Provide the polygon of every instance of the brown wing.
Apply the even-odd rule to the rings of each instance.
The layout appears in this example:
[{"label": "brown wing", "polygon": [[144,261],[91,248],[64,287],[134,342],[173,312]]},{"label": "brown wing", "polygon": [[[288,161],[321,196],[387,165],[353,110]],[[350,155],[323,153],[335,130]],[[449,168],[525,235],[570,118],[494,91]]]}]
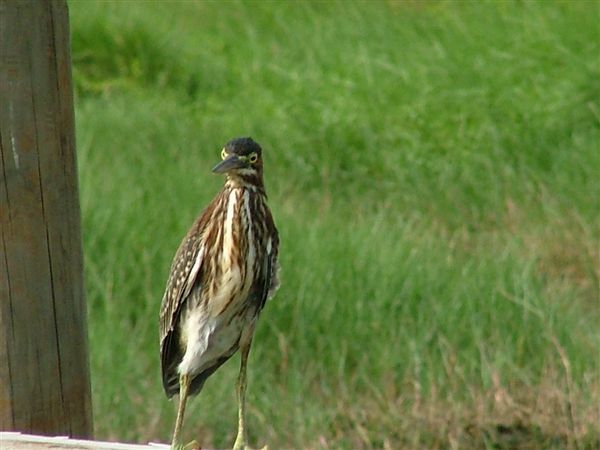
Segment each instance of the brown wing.
[{"label": "brown wing", "polygon": [[201,240],[202,228],[199,219],[190,230],[181,243],[172,262],[170,273],[164,295],[162,301],[160,313],[160,341],[162,343],[167,334],[173,330],[180,309],[196,280],[202,265],[202,257],[201,253],[202,249]]},{"label": "brown wing", "polygon": [[177,367],[183,357],[183,350],[180,345],[177,327],[181,310],[187,301],[194,288],[198,289],[202,283],[204,264],[204,254],[203,233],[219,199],[218,195],[195,222],[181,243],[173,260],[170,273],[160,309],[159,331],[160,337],[161,363],[163,385],[169,397],[173,395],[174,386],[178,386],[178,378]]},{"label": "brown wing", "polygon": [[267,239],[267,246],[264,260],[260,276],[257,280],[253,292],[253,301],[257,302],[260,311],[264,306],[267,300],[272,297],[279,286],[278,271],[279,273],[278,252],[279,240],[277,231],[270,213],[267,208],[265,216]]},{"label": "brown wing", "polygon": [[280,268],[278,258],[279,241],[278,232],[274,224],[271,214],[269,212],[268,217],[268,228],[271,239],[271,250],[267,257],[267,265],[264,295],[264,299],[261,306],[263,306],[266,301],[274,295],[279,286],[279,274]]}]

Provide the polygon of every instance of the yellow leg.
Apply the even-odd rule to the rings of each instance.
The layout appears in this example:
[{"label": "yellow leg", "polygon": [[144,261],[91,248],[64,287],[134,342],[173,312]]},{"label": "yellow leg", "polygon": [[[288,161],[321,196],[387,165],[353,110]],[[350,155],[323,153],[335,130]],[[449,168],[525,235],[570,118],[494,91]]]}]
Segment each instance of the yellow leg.
[{"label": "yellow leg", "polygon": [[247,439],[245,423],[245,398],[247,383],[247,375],[246,373],[248,357],[252,341],[252,336],[250,336],[247,342],[241,342],[241,365],[236,387],[238,400],[238,430],[236,439],[234,445],[233,450],[247,450]]},{"label": "yellow leg", "polygon": [[[248,445],[247,440],[246,425],[245,420],[246,416],[245,403],[245,397],[247,385],[247,366],[248,358],[252,342],[254,327],[246,330],[242,337],[240,342],[241,358],[241,365],[236,387],[238,400],[238,430],[236,439],[232,450],[252,450]],[[266,445],[260,450],[269,450]]]},{"label": "yellow leg", "polygon": [[177,416],[171,447],[172,450],[179,450],[183,448],[180,437],[184,416],[186,403],[188,395],[188,391],[190,380],[188,375],[180,375],[180,385],[179,402]]}]

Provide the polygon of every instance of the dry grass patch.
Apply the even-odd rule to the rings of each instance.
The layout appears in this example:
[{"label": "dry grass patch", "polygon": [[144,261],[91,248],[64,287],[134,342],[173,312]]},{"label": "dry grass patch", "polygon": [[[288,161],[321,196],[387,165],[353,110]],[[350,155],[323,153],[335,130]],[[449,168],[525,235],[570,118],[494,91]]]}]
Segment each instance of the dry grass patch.
[{"label": "dry grass patch", "polygon": [[554,369],[549,369],[543,380],[537,385],[529,386],[518,382],[501,384],[498,378],[492,388],[465,386],[462,391],[444,393],[434,387],[425,395],[414,384],[402,393],[392,394],[397,390],[391,385],[386,394],[371,392],[351,398],[337,398],[337,411],[328,427],[331,432],[316,436],[314,442],[307,442],[306,449],[341,448],[366,449],[376,448],[389,449],[451,449],[472,450],[485,448],[523,450],[530,449],[597,449],[600,445],[600,431],[598,423],[599,386],[598,379],[592,384],[569,393],[563,376]]}]

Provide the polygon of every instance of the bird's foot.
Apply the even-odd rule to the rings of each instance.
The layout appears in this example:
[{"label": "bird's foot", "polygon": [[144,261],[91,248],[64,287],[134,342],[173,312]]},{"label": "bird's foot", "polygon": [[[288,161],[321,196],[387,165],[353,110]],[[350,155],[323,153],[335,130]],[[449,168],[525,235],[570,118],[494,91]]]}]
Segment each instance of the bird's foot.
[{"label": "bird's foot", "polygon": [[184,446],[184,450],[202,450],[202,448],[200,444],[195,440],[193,440]]},{"label": "bird's foot", "polygon": [[266,445],[262,447],[259,449],[255,449],[243,444],[232,447],[234,448],[232,449],[235,450],[268,450],[268,446]]},{"label": "bird's foot", "polygon": [[268,450],[268,446],[266,445],[262,447],[259,449],[255,449],[251,447],[250,447],[244,442],[236,439],[236,441],[233,447],[233,450]]},{"label": "bird's foot", "polygon": [[173,443],[171,446],[171,450],[201,450],[202,448],[200,444],[195,440],[192,440],[192,441],[184,445],[179,443],[180,444]]}]

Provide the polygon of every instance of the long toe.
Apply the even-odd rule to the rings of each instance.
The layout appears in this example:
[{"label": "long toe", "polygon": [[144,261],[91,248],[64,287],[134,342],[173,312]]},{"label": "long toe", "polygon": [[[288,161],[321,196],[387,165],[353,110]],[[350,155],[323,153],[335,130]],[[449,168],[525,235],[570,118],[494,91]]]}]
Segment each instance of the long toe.
[{"label": "long toe", "polygon": [[234,447],[233,450],[268,450],[268,446],[266,445],[259,449],[255,449],[246,445],[244,446],[242,446]]},{"label": "long toe", "polygon": [[183,450],[201,450],[202,448],[200,444],[195,440],[193,440],[184,446],[183,445]]},{"label": "long toe", "polygon": [[247,444],[236,442],[234,445],[233,450],[268,450],[268,446],[266,445],[258,449],[255,449],[247,445]]}]

